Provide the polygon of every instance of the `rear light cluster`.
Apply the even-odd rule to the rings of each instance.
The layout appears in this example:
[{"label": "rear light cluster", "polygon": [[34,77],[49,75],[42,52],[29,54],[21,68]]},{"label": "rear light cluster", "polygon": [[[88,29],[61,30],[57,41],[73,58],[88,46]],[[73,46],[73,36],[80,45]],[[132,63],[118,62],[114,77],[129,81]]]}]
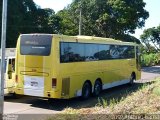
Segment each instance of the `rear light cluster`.
[{"label": "rear light cluster", "polygon": [[52,78],[52,88],[55,88],[57,83],[57,79],[56,78]]},{"label": "rear light cluster", "polygon": [[18,75],[16,75],[15,78],[15,82],[18,83]]}]

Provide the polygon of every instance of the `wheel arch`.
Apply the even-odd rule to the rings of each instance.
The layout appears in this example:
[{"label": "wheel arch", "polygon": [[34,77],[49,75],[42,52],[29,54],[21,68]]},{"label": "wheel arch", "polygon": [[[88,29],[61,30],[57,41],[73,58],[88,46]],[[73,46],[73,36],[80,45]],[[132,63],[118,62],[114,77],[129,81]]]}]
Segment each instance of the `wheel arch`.
[{"label": "wheel arch", "polygon": [[133,75],[135,80],[136,80],[136,72],[133,71],[131,75]]},{"label": "wheel arch", "polygon": [[101,81],[100,82],[103,86],[103,83],[101,78],[97,78],[94,83],[97,81]]},{"label": "wheel arch", "polygon": [[83,85],[88,82],[90,85],[92,89],[92,84],[90,80],[86,80],[83,84]]}]

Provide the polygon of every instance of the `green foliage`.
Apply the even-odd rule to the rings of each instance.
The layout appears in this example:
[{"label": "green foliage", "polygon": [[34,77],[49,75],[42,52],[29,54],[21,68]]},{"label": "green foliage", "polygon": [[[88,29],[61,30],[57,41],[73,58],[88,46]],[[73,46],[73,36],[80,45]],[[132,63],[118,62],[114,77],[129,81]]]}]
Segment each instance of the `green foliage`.
[{"label": "green foliage", "polygon": [[155,51],[160,51],[160,45],[159,47],[160,39],[160,35],[159,37],[160,31],[160,26],[156,27],[149,28],[145,30],[144,31],[142,35],[140,37],[142,42],[145,44],[148,49],[149,51],[151,46],[152,46],[157,50]]},{"label": "green foliage", "polygon": [[112,98],[112,100],[111,98],[109,102],[103,98],[98,98],[98,102],[96,106],[99,106],[104,108],[109,107],[113,108],[116,104],[124,100],[123,96],[119,102],[118,99]]},{"label": "green foliage", "polygon": [[[139,40],[134,37],[129,35],[129,33],[133,33],[137,27],[140,28],[144,26],[145,20],[149,17],[149,13],[145,9],[145,3],[141,0],[75,0],[67,7],[55,14],[54,10],[50,9],[43,9],[36,5],[33,0],[8,0],[8,10],[7,33],[7,47],[15,47],[19,34],[28,33],[54,33],[59,34],[57,33],[68,35],[78,35],[79,23],[79,13],[82,9],[82,34],[84,35],[104,37],[109,37],[122,40],[124,41],[135,42],[139,43]],[[0,3],[0,15],[2,12],[2,0]],[[0,21],[1,24],[1,18]]]},{"label": "green foliage", "polygon": [[[129,33],[134,33],[135,29],[138,27],[140,28],[144,26],[145,21],[148,17],[149,16],[148,12],[144,9],[145,5],[145,3],[141,0],[91,0],[74,0],[71,4],[71,5],[66,8],[58,13],[57,15],[61,16],[63,24],[64,22],[66,27],[64,27],[62,33],[64,33],[70,35],[77,35],[78,30],[79,18],[79,14],[80,8],[82,11],[82,33],[83,35],[87,35],[105,37],[109,37],[119,39],[123,38],[124,42],[128,37],[128,42],[131,37],[129,37]],[[125,36],[123,35],[128,35],[128,36],[123,37]],[[70,29],[68,28],[72,28],[72,30]]]},{"label": "green foliage", "polygon": [[143,54],[141,57],[141,65],[144,66],[153,66],[158,64],[160,60],[160,54],[156,53],[152,53],[148,54]]},{"label": "green foliage", "polygon": [[[52,9],[42,9],[33,2],[33,0],[8,0],[8,10],[7,29],[7,47],[15,47],[17,42],[17,37],[18,39],[19,34],[28,33],[58,33],[57,31],[61,30],[60,29],[60,19],[55,13]],[[1,8],[2,10],[2,0],[0,3],[0,14],[2,13]],[[0,22],[1,24],[1,19],[0,18]],[[0,26],[1,28],[1,25]]]},{"label": "green foliage", "polygon": [[140,46],[140,50],[142,54],[148,54],[153,53],[157,53],[157,52],[156,48],[150,45],[149,47],[148,45],[148,47],[141,44]]},{"label": "green foliage", "polygon": [[118,100],[114,98],[110,100],[110,106],[113,110],[113,108],[118,102]]},{"label": "green foliage", "polygon": [[98,98],[98,102],[96,106],[103,106],[101,107],[105,108],[109,105],[108,104],[107,100],[106,100],[102,98]]},{"label": "green foliage", "polygon": [[153,94],[157,94],[155,95],[160,96],[160,89],[158,85],[157,87],[153,88],[153,92],[152,90]]}]

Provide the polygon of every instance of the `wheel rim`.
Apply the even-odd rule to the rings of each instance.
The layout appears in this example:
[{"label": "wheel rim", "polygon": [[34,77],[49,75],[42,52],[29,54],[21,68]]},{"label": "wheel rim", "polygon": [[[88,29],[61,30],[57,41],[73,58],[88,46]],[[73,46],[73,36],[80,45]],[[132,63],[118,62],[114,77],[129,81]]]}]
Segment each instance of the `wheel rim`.
[{"label": "wheel rim", "polygon": [[95,86],[94,91],[96,96],[97,95],[101,92],[101,87],[100,83],[96,83]]},{"label": "wheel rim", "polygon": [[89,90],[90,89],[86,88],[84,96],[87,98],[89,95]]},{"label": "wheel rim", "polygon": [[86,84],[85,87],[83,96],[84,98],[88,98],[90,95],[90,88],[89,84]]}]

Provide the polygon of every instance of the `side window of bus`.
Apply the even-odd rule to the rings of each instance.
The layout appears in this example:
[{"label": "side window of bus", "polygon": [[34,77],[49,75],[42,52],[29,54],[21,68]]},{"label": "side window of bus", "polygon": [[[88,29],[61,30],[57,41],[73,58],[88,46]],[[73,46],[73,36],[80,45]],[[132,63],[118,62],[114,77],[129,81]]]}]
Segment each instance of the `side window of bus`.
[{"label": "side window of bus", "polygon": [[84,57],[85,59],[84,54],[84,44],[70,43],[61,43],[60,47],[61,45],[61,51],[60,49],[61,53],[60,51],[61,56],[60,60],[62,63],[69,62],[73,62],[84,61]]},{"label": "side window of bus", "polygon": [[135,58],[135,53],[134,46],[121,46],[121,54],[122,58]]},{"label": "side window of bus", "polygon": [[99,60],[104,60],[111,59],[110,50],[110,45],[106,45],[108,44],[104,45],[99,45],[99,53],[98,51]]},{"label": "side window of bus", "polygon": [[84,61],[84,44],[73,43],[69,43],[69,62],[75,62]]},{"label": "side window of bus", "polygon": [[64,42],[60,43],[60,61],[61,63],[72,62],[89,61],[105,60],[112,59],[125,59],[134,58],[135,56],[135,51],[134,46],[122,45],[118,45],[100,44],[82,43],[71,43]]},{"label": "side window of bus", "polygon": [[110,54],[112,59],[121,59],[134,58],[135,56],[134,47],[133,46],[119,45],[111,45],[110,48]]},{"label": "side window of bus", "polygon": [[67,43],[62,43],[64,42],[60,43],[60,62],[62,63],[69,62],[69,55],[68,57],[69,51],[69,44]]},{"label": "side window of bus", "polygon": [[94,61],[99,60],[99,54],[98,45],[96,44],[85,44],[85,61]]}]

